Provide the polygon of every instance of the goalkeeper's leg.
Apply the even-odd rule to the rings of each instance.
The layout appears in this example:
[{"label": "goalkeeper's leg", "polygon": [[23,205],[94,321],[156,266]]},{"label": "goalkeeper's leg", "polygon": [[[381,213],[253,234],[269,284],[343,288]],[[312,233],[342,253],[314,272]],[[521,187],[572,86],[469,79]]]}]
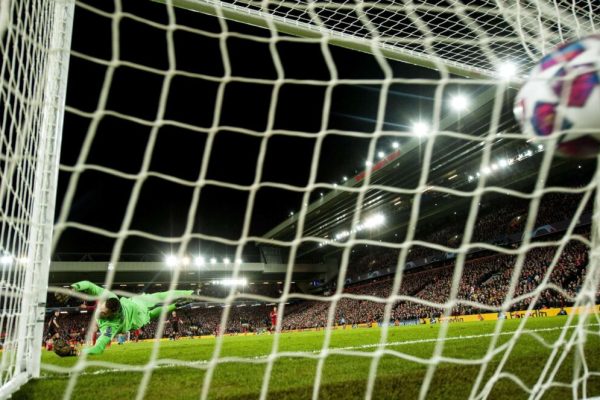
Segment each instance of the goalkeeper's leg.
[{"label": "goalkeeper's leg", "polygon": [[164,308],[165,310],[166,308],[165,315],[166,315],[170,312],[175,310],[177,308],[176,304],[172,304],[168,306],[161,306],[154,308],[153,309],[149,311],[149,316],[151,320],[159,317]]},{"label": "goalkeeper's leg", "polygon": [[142,307],[146,307],[149,311],[150,319],[155,318],[160,314],[162,307],[157,307],[155,306],[160,303],[164,303],[168,299],[172,301],[176,301],[178,303],[166,306],[162,306],[167,307],[166,311],[169,312],[174,310],[181,305],[177,300],[183,299],[187,304],[193,300],[188,299],[194,292],[190,290],[174,290],[172,291],[160,292],[152,294],[146,294],[133,297],[130,299]]},{"label": "goalkeeper's leg", "polygon": [[145,294],[140,296],[136,296],[136,300],[140,300],[149,305],[149,306],[153,306],[157,304],[165,301],[169,298],[172,302],[183,298],[187,298],[193,294],[193,290],[173,290],[171,291],[159,292],[151,294]]}]

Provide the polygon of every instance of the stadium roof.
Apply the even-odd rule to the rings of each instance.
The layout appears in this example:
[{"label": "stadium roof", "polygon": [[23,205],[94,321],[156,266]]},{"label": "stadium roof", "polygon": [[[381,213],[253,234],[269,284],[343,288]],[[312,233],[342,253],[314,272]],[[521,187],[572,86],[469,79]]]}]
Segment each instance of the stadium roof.
[{"label": "stadium roof", "polygon": [[[535,157],[544,150],[541,144],[503,137],[503,133],[494,136],[489,167],[481,165],[483,141],[489,131],[495,88],[483,89],[472,102],[471,112],[463,118],[449,113],[441,120],[438,131],[473,132],[473,141],[446,135],[438,136],[435,141],[426,184],[422,191],[419,227],[428,226],[422,222],[429,218],[438,219],[460,211],[464,214],[471,197],[459,197],[433,188],[440,187],[469,192],[475,189],[479,175],[488,174],[486,186],[495,185],[528,192],[537,177],[541,157]],[[386,223],[376,229],[356,232],[356,237],[377,240],[397,241],[404,237],[403,230],[409,221],[413,196],[419,184],[425,147],[418,138],[411,138],[402,143],[400,148],[389,153],[369,168],[350,179],[334,186],[330,193],[314,196],[315,200],[307,205],[302,238],[313,238],[300,244],[298,256],[302,257],[317,250],[326,254],[339,251],[338,247],[326,246],[336,241],[336,235],[347,237],[356,211],[359,191],[364,191],[359,225],[370,216],[383,215]],[[295,237],[300,214],[296,212],[264,235],[266,239],[292,241]],[[501,115],[497,132],[515,132],[517,128],[508,103]],[[555,159],[551,168],[560,174],[566,164],[574,163],[563,159]],[[369,187],[364,186],[366,174],[370,174]],[[443,201],[426,201],[432,199],[448,199]]]},{"label": "stadium roof", "polygon": [[[174,271],[166,266],[164,262],[120,262],[115,270],[113,287],[124,285],[134,286],[139,285],[157,285],[168,286],[172,280]],[[96,283],[105,282],[107,271],[112,268],[110,263],[99,261],[76,262],[70,261],[56,261],[51,263],[49,278],[49,285],[54,286],[65,286],[81,280],[89,280]],[[199,268],[191,267],[181,269],[178,280],[181,285],[194,285],[198,283],[227,278],[231,278],[234,266],[220,263]],[[287,268],[286,264],[245,263],[240,266],[240,277],[246,278],[249,283],[260,282],[278,283],[284,280]],[[296,264],[294,268],[294,280],[302,281],[314,279],[320,276],[324,278],[327,273],[334,270],[331,265],[319,264]]]}]

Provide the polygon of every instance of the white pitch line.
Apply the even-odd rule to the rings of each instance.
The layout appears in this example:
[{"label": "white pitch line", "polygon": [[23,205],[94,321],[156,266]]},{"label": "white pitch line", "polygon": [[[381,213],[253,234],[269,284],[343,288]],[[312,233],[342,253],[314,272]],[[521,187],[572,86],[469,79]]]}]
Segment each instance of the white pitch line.
[{"label": "white pitch line", "polygon": [[[82,372],[78,375],[100,375],[117,371],[142,372],[150,369],[154,369],[180,367],[199,367],[208,364],[210,360],[166,362],[162,365],[158,359],[159,364],[131,365],[124,367],[109,368],[90,372]],[[439,341],[436,337],[429,339],[423,339],[391,342],[383,345],[377,343],[354,346],[328,348],[327,353],[333,355],[340,352],[366,349],[371,348],[392,347],[415,344],[432,343]],[[217,363],[231,363],[236,362],[259,363],[267,359],[269,355],[249,357],[230,357],[219,359]],[[494,333],[485,334],[445,337],[443,342],[476,339],[494,336]],[[280,352],[281,358],[288,357],[308,357],[312,355],[321,353],[321,349],[309,351],[299,352]],[[555,327],[553,328],[542,328],[530,330],[521,330],[520,335],[527,334],[534,335],[541,332],[548,332],[565,329],[564,327]],[[68,373],[73,372],[62,367],[58,367],[51,364],[42,363],[42,369],[61,373]],[[38,379],[47,379],[56,378],[56,375],[41,375]],[[499,335],[514,335],[516,331],[499,332]],[[600,324],[589,324],[584,327],[600,326]],[[570,329],[577,328],[577,326],[570,326],[565,328]]]}]

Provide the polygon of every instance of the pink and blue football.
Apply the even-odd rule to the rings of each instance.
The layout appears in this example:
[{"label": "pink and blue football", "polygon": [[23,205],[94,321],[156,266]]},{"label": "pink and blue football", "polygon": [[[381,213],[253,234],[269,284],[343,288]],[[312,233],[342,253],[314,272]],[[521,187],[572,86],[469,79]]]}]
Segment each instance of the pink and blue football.
[{"label": "pink and blue football", "polygon": [[557,142],[556,153],[561,156],[583,158],[596,157],[600,151],[600,35],[592,35],[581,39],[560,45],[556,50],[542,58],[532,71],[516,97],[514,107],[514,113],[521,126],[522,133],[535,138],[545,137],[557,132]]}]

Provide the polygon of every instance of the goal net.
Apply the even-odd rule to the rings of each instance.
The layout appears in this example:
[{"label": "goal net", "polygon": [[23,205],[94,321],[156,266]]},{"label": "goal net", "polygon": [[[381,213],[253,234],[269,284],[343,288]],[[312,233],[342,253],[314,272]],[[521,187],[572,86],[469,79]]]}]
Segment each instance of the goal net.
[{"label": "goal net", "polygon": [[[389,384],[406,379],[412,391],[391,392],[410,397],[442,396],[439,376],[452,380],[463,367],[470,379],[453,389],[472,399],[492,397],[508,384],[532,399],[559,392],[578,399],[600,394],[597,234],[597,162],[556,158],[552,137],[537,143],[522,135],[512,115],[512,99],[533,65],[558,44],[599,32],[600,5],[593,1],[414,0],[400,1],[221,1],[199,0],[138,1],[4,0],[0,2],[2,81],[0,88],[0,262],[2,270],[0,395],[9,395],[33,377],[48,381],[67,374],[59,393],[65,399],[92,397],[87,381],[113,372],[136,371],[132,398],[151,398],[151,384],[161,368],[194,371],[196,396],[202,399],[243,393],[264,399],[286,393],[281,361],[311,360],[310,395],[314,399],[349,389],[356,397],[384,398]],[[185,315],[217,335],[203,360],[163,350],[156,339],[143,359],[100,359],[84,354],[65,365],[41,357],[52,295],[63,292],[88,303],[106,299],[74,292],[61,278],[69,270],[50,270],[51,254],[78,252],[108,253],[102,269],[82,269],[79,277],[130,297],[142,290],[190,289],[188,274],[198,278],[192,298],[199,306]],[[136,290],[120,281],[129,252],[165,252],[170,247],[172,256],[167,285],[159,286],[150,273]],[[266,318],[273,306],[277,309],[268,346],[257,353],[229,351],[227,333],[243,331],[252,319]],[[234,287],[254,270],[244,261],[249,248],[259,246],[264,275],[279,271],[279,282],[240,292]],[[261,378],[253,393],[228,392],[227,368],[237,367],[236,377],[259,365]],[[371,341],[349,346],[335,337],[337,329],[378,325]],[[289,346],[285,331],[323,329],[317,346]],[[540,346],[534,378],[514,365],[523,346]],[[344,382],[330,360],[349,365],[365,365],[359,378]],[[433,326],[428,338],[401,341],[404,325]],[[165,307],[148,337],[165,338],[173,329]],[[70,320],[84,323],[87,340],[92,339],[100,309]],[[460,328],[482,322],[482,334],[463,334],[481,347],[471,354]],[[551,327],[530,326],[532,318],[557,314],[568,314]],[[228,287],[219,289],[214,278],[226,271]]]}]

